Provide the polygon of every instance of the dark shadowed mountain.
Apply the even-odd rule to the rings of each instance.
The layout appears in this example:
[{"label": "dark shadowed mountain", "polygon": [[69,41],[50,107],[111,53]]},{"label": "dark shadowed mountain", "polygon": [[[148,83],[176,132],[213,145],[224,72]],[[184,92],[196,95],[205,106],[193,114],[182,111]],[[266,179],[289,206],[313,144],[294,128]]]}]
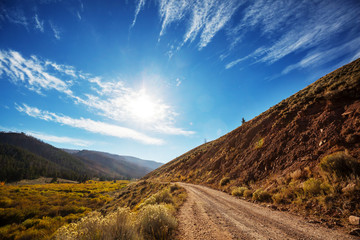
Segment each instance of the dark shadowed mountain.
[{"label": "dark shadowed mountain", "polygon": [[103,152],[84,150],[80,150],[82,151],[64,149],[63,151],[72,152],[72,155],[82,159],[88,163],[86,164],[90,164],[100,172],[106,171],[109,175],[117,173],[130,178],[139,178],[150,172],[158,167],[162,165],[162,164],[154,161],[144,160],[138,158],[118,155]]},{"label": "dark shadowed mountain", "polygon": [[74,180],[82,181],[99,175],[88,166],[81,160],[63,151],[41,141],[35,138],[22,133],[10,133],[0,132],[1,156],[0,160],[1,162],[2,173],[0,176],[2,180],[11,181],[20,180],[26,178],[34,179],[40,176],[51,177],[57,177]]},{"label": "dark shadowed mountain", "polygon": [[97,156],[102,156],[106,158],[109,158],[120,161],[125,161],[134,164],[138,165],[138,166],[146,168],[152,171],[153,170],[163,165],[164,164],[155,161],[149,160],[145,160],[138,158],[130,156],[127,156],[112,154],[104,152],[94,151],[82,150],[77,150],[63,149],[63,150],[76,156],[82,155],[86,154],[87,155],[93,154]]},{"label": "dark shadowed mountain", "polygon": [[[0,132],[0,160],[1,168],[0,181],[15,181],[27,178],[32,179],[42,176],[47,177],[56,177],[73,180],[81,181],[93,178],[108,179],[124,179],[139,178],[150,172],[153,168],[146,167],[139,164],[124,160],[116,159],[109,154],[89,151],[67,150],[68,152],[62,150],[54,147],[35,138],[22,133]],[[138,159],[139,162],[146,161]],[[150,165],[155,163],[151,161]]]}]

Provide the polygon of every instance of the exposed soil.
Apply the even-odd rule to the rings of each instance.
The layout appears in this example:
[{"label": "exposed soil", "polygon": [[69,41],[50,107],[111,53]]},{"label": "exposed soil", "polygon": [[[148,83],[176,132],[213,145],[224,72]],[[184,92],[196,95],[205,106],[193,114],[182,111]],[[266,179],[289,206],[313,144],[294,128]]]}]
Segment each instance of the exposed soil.
[{"label": "exposed soil", "polygon": [[[305,216],[315,217],[318,221],[323,218],[347,228],[347,220],[350,215],[360,216],[360,85],[360,58],[346,65],[321,78],[307,87],[272,107],[258,116],[225,135],[213,141],[206,143],[191,150],[148,174],[144,179],[164,181],[178,181],[204,185],[230,193],[237,187],[244,186],[253,191],[263,190],[274,196],[279,196],[275,202],[281,208],[285,206],[290,210]],[[331,171],[325,172],[320,162],[333,154],[342,154],[355,167],[340,179],[334,178]],[[328,185],[328,189],[322,196],[320,191],[312,195],[306,194],[303,187],[305,182],[315,180]],[[341,171],[346,164],[333,165],[333,169]],[[220,184],[223,178],[230,180],[225,184]]]},{"label": "exposed soil", "polygon": [[145,178],[159,178],[165,181],[186,181],[198,184],[208,184],[216,188],[221,179],[226,176],[233,180],[234,185],[246,184],[252,182],[257,182],[262,185],[271,178],[275,179],[281,176],[285,176],[293,171],[307,167],[314,172],[317,165],[323,157],[337,151],[347,151],[353,158],[360,159],[360,59],[359,59],[321,78],[301,91],[288,98],[227,134],[211,142],[206,143],[188,152],[148,174]]},{"label": "exposed soil", "polygon": [[359,239],[336,230],[332,230],[324,227],[318,224],[313,224],[308,222],[302,218],[283,212],[275,211],[271,209],[241,200],[219,191],[202,186],[184,183],[178,183],[187,190],[188,194],[187,200],[180,210],[178,218],[179,224],[179,229],[177,235],[178,239],[207,239],[205,240],[216,239],[222,240],[233,239],[326,239]]}]

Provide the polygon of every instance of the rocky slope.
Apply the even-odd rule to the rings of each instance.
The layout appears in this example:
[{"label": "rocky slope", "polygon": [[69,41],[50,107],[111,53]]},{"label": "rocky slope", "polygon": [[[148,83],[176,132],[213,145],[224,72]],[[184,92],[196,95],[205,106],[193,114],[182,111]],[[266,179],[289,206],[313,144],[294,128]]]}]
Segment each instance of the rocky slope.
[{"label": "rocky slope", "polygon": [[[271,202],[300,206],[306,213],[311,212],[319,215],[324,214],[344,217],[355,213],[359,214],[360,190],[360,165],[359,161],[360,155],[360,58],[321,78],[312,84],[229,133],[216,140],[202,145],[188,152],[148,174],[145,178],[175,181],[182,181],[203,184],[230,192],[236,187],[242,186],[252,192],[259,190],[269,193],[267,200]],[[308,185],[315,188],[314,192],[307,190]],[[247,193],[247,197],[255,198],[252,194]],[[335,203],[329,205],[330,200]],[[347,205],[343,206],[345,201]]]}]

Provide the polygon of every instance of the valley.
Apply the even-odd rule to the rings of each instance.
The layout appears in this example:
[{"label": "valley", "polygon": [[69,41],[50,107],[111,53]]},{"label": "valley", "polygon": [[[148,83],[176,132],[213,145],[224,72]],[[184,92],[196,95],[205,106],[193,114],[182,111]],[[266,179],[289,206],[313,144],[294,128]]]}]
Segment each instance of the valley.
[{"label": "valley", "polygon": [[99,1],[69,0],[0,0],[0,240],[308,240],[360,240],[360,0],[103,0]]},{"label": "valley", "polygon": [[1,190],[0,201],[0,239],[93,239],[117,239],[125,233],[127,239],[349,239],[356,239],[360,234],[358,219],[360,210],[360,58],[327,75],[227,134],[217,139],[201,145],[165,164],[124,156],[95,151],[59,149],[23,133],[0,133]]},{"label": "valley", "polygon": [[18,185],[0,185],[0,239],[47,239],[61,226],[78,220],[93,211],[99,209],[113,200],[114,194],[129,184],[129,181],[106,182],[92,181],[91,180],[84,183],[58,183],[36,184],[28,185],[31,181]]}]

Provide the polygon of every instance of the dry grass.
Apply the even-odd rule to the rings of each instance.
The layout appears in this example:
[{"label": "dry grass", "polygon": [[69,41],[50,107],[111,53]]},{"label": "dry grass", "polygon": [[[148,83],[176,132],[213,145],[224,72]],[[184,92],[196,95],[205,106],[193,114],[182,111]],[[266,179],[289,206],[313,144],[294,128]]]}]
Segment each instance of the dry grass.
[{"label": "dry grass", "polygon": [[166,206],[161,204],[162,205],[149,205],[142,208],[139,213],[138,218],[138,224],[139,230],[143,238],[147,240],[163,240],[170,239],[173,233],[177,226],[177,223],[175,218],[169,211]]},{"label": "dry grass", "polygon": [[321,161],[320,164],[321,169],[326,172],[330,174],[333,174],[335,177],[340,179],[356,177],[360,176],[360,162],[355,159],[351,156],[342,151],[325,156]]},{"label": "dry grass", "polygon": [[254,146],[255,149],[261,149],[263,147],[264,143],[264,138],[261,138],[257,141],[256,142]]},{"label": "dry grass", "polygon": [[247,198],[252,198],[253,192],[255,191],[251,190],[247,189],[249,190],[245,190],[243,194],[244,197]]},{"label": "dry grass", "polygon": [[233,189],[231,193],[234,197],[235,196],[242,197],[243,196],[245,191],[249,189],[246,187],[238,187],[234,189]]},{"label": "dry grass", "polygon": [[321,189],[322,181],[321,181],[317,179],[311,178],[309,179],[303,183],[303,190],[305,195],[310,197],[319,195],[321,193],[322,187]]},{"label": "dry grass", "polygon": [[[175,215],[176,211],[185,200],[186,196],[185,190],[179,186],[160,183],[146,182],[139,182],[134,184],[123,190],[128,196],[138,192],[143,193],[142,198],[147,196],[146,200],[139,201],[133,209],[120,207],[114,211],[110,211],[106,216],[98,212],[94,212],[79,221],[79,222],[70,224],[59,229],[55,234],[54,239],[64,240],[66,239],[81,240],[90,239],[113,240],[117,239],[136,240],[164,240],[173,238],[173,234],[177,226]],[[159,190],[150,196],[146,194],[151,186]],[[120,198],[124,195],[120,194]]]},{"label": "dry grass", "polygon": [[219,186],[224,186],[228,184],[229,182],[230,184],[230,178],[229,177],[225,177],[221,179],[219,184],[221,185]]},{"label": "dry grass", "polygon": [[153,195],[144,201],[143,206],[147,205],[164,204],[173,204],[173,199],[171,194],[170,193],[169,189],[165,189]]},{"label": "dry grass", "polygon": [[271,201],[271,194],[261,189],[257,189],[252,195],[252,200],[253,200],[261,202],[267,202]]},{"label": "dry grass", "polygon": [[135,221],[136,220],[135,216],[129,209],[125,208],[119,208],[114,212],[105,216],[98,212],[93,212],[76,223],[72,223],[68,225],[61,227],[56,233],[53,239],[60,240],[77,240],[100,239],[105,240],[116,239],[120,240],[141,239],[138,233],[137,228]]},{"label": "dry grass", "polygon": [[76,184],[67,184],[69,183],[57,184],[27,185],[16,186],[8,185],[0,186],[0,239],[46,239],[62,225],[73,222],[83,217],[90,212],[100,208],[112,200],[112,192],[119,190],[128,184],[128,181],[108,182],[103,182],[89,181],[88,183]]}]

